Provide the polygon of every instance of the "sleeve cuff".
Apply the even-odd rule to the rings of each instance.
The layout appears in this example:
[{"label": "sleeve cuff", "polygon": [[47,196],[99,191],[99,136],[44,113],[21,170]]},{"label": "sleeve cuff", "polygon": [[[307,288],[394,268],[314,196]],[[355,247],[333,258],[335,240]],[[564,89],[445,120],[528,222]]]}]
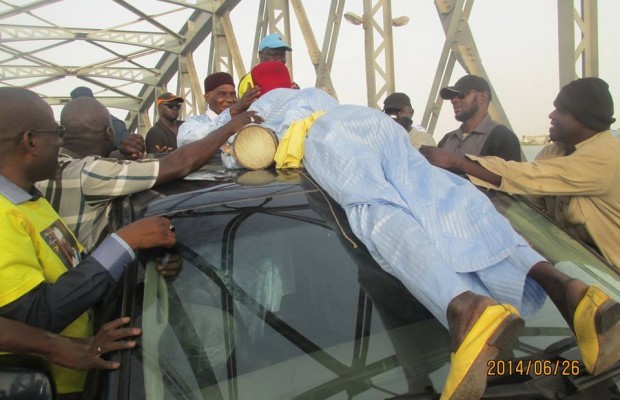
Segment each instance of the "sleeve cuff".
[{"label": "sleeve cuff", "polygon": [[112,276],[115,281],[119,280],[126,267],[133,261],[135,260],[135,253],[124,240],[114,233],[113,233],[108,237],[92,252],[91,256],[97,260]]},{"label": "sleeve cuff", "polygon": [[493,166],[493,159],[498,158],[491,156],[484,157],[468,154],[466,154],[465,157],[472,161],[479,163],[483,167],[492,172],[502,177],[499,187],[486,181],[469,174],[466,174],[470,181],[472,183],[477,186],[482,187],[489,189],[501,190],[502,186],[504,182],[504,174]]}]

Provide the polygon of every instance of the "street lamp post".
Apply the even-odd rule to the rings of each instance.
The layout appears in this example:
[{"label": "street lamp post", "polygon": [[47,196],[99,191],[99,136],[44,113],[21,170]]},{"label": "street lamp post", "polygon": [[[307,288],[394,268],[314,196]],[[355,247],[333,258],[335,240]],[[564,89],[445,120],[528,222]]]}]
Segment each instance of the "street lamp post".
[{"label": "street lamp post", "polygon": [[367,91],[367,101],[369,107],[380,108],[379,101],[382,97],[395,91],[394,66],[394,58],[392,28],[406,25],[409,21],[409,17],[403,16],[392,18],[391,5],[391,0],[379,0],[373,5],[371,0],[364,0],[364,10],[363,17],[351,12],[344,13],[344,19],[354,25],[363,25],[365,37],[365,56]]}]

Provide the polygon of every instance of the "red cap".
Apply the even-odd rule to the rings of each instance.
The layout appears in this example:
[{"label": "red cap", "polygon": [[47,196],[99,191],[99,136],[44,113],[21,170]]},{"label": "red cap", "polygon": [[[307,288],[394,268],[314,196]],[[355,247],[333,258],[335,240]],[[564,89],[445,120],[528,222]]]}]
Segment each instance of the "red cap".
[{"label": "red cap", "polygon": [[267,61],[259,64],[254,67],[251,72],[252,79],[255,86],[260,86],[262,95],[274,89],[281,88],[290,88],[294,85],[291,80],[290,74],[285,64],[279,61]]}]

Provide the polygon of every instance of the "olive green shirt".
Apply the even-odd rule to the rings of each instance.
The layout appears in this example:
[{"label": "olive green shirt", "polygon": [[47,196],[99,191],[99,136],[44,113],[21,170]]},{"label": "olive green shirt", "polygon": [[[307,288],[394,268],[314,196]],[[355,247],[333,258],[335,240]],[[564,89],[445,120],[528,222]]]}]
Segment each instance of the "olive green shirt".
[{"label": "olive green shirt", "polygon": [[620,246],[617,241],[620,236],[620,141],[612,135],[610,131],[604,131],[578,144],[572,154],[565,156],[559,144],[552,144],[545,147],[534,162],[524,162],[506,161],[496,157],[487,157],[467,156],[473,160],[479,162],[483,167],[503,177],[499,187],[471,176],[471,181],[477,185],[517,194],[548,196],[555,196],[558,201],[545,203],[556,208],[548,211],[550,215],[566,225],[572,226],[584,240],[592,242],[598,247],[605,258],[618,269],[620,269]]}]

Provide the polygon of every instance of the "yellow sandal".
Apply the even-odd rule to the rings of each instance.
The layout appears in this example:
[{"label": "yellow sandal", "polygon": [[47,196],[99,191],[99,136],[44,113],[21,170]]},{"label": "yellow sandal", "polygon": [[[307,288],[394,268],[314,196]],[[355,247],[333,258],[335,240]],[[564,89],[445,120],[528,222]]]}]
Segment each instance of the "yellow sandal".
[{"label": "yellow sandal", "polygon": [[578,345],[586,371],[591,374],[595,375],[608,369],[620,360],[620,304],[607,295],[596,286],[590,286],[584,297],[577,306],[574,317],[574,327]]},{"label": "yellow sandal", "polygon": [[451,354],[451,364],[450,371],[441,396],[441,400],[448,399],[462,400],[469,399],[477,399],[482,396],[486,387],[488,365],[488,361],[493,360],[502,349],[510,347],[516,342],[524,327],[524,322],[516,309],[510,305],[496,305],[487,307],[468,333],[456,352]]}]

